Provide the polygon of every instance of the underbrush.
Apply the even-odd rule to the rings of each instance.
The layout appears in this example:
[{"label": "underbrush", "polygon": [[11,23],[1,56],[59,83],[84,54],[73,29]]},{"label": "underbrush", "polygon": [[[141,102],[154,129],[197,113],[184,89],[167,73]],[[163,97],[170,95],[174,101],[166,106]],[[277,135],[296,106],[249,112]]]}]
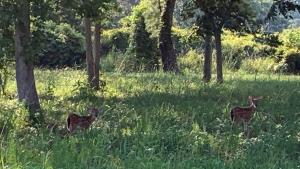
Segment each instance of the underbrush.
[{"label": "underbrush", "polygon": [[[102,92],[89,91],[84,88],[84,72],[77,70],[54,71],[40,70],[36,72],[37,84],[46,121],[49,125],[37,129],[29,127],[24,122],[27,118],[27,112],[18,105],[14,98],[4,97],[0,98],[0,122],[1,126],[0,153],[0,167],[6,168],[154,168],[251,168],[299,168],[300,146],[299,138],[300,124],[300,105],[298,101],[300,94],[300,78],[296,76],[268,75],[260,74],[244,74],[240,72],[233,72],[225,75],[225,84],[213,83],[205,84],[201,83],[201,75],[188,73],[180,76],[158,73],[141,73],[127,74],[105,73],[101,78],[108,84]],[[232,126],[230,121],[229,112],[233,106],[247,106],[247,95],[260,95],[265,97],[259,104],[251,124],[251,138],[247,139],[243,136],[243,125]],[[106,112],[93,124],[92,129],[71,135],[65,133],[65,118],[70,111],[86,114],[86,108],[91,106],[102,106]],[[8,93],[15,93],[11,78],[8,84]],[[55,79],[49,78],[55,74]]]}]

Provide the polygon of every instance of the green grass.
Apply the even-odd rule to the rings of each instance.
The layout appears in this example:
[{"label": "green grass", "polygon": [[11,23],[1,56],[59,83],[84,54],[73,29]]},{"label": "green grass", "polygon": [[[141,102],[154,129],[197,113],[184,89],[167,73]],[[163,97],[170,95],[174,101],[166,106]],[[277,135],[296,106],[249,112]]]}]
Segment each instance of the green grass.
[{"label": "green grass", "polygon": [[[37,85],[43,111],[48,124],[58,124],[51,133],[46,127],[38,129],[27,127],[26,118],[28,112],[15,100],[15,85],[13,77],[9,82],[8,89],[8,96],[0,98],[0,127],[1,131],[0,140],[0,168],[67,168],[112,168],[155,169],[230,168],[300,168],[300,76],[293,76],[258,74],[248,74],[240,72],[227,72],[224,85],[213,82],[208,84],[201,83],[200,75],[190,74],[177,76],[169,74],[155,73],[122,74],[106,73],[102,76],[107,84],[104,91],[95,93],[87,88],[81,82],[85,81],[85,72],[78,70],[36,70]],[[65,119],[68,113],[73,111],[85,114],[86,107],[93,106],[104,106],[105,110],[104,115],[94,123],[91,130],[78,133],[69,137],[65,137],[61,134],[65,131]],[[234,106],[247,106],[247,95],[260,95],[265,98],[260,102],[251,124],[252,138],[246,139],[243,135],[243,125],[232,127],[229,116],[230,109]]]}]

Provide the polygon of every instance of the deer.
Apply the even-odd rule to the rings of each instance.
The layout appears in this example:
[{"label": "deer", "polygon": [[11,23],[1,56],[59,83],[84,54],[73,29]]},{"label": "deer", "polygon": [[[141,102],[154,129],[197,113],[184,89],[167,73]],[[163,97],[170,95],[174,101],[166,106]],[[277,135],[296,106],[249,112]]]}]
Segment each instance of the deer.
[{"label": "deer", "polygon": [[90,108],[88,109],[89,115],[85,116],[81,116],[77,114],[73,113],[69,113],[69,114],[66,121],[67,121],[67,129],[70,134],[71,134],[77,129],[86,129],[90,128],[91,125],[96,119],[100,113],[104,113],[103,112],[102,108],[98,109],[94,108]]},{"label": "deer", "polygon": [[244,133],[246,133],[248,138],[249,134],[249,124],[253,114],[254,114],[255,110],[256,110],[257,104],[259,100],[263,99],[263,97],[261,96],[256,97],[252,96],[248,96],[249,107],[236,107],[232,108],[230,113],[231,117],[231,121],[232,121],[234,125],[234,123],[238,123],[241,121],[243,121],[244,125]]}]

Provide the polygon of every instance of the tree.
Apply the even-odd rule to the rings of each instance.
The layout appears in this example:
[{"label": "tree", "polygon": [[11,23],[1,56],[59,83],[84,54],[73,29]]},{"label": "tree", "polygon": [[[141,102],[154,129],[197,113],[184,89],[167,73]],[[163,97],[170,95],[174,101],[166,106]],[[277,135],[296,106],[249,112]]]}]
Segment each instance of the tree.
[{"label": "tree", "polygon": [[163,66],[163,70],[166,72],[172,72],[179,73],[179,69],[177,64],[177,60],[171,36],[171,30],[173,22],[173,14],[175,6],[176,0],[166,0],[165,2],[165,6],[162,12],[161,17],[161,29],[159,35],[159,46],[161,54]]},{"label": "tree", "polygon": [[[101,45],[100,40],[101,29],[101,25],[110,15],[110,11],[116,9],[116,0],[91,0],[89,1],[67,1],[61,2],[66,6],[72,4],[69,8],[75,9],[79,15],[83,18],[84,22],[85,31],[86,53],[86,60],[87,68],[88,82],[90,86],[95,89],[100,89],[99,78],[99,65],[101,55],[100,52]],[[92,41],[92,26],[94,22],[95,24],[94,41],[94,45]],[[94,51],[94,55],[93,52]]]},{"label": "tree", "polygon": [[[223,83],[222,58],[222,42],[221,44],[222,29],[225,28],[236,31],[247,27],[247,22],[254,18],[251,7],[247,1],[243,0],[195,0],[191,1],[185,1],[185,16],[191,18],[195,18],[196,25],[198,26],[198,34],[204,36],[207,44],[209,44],[210,39],[209,36],[213,35],[215,39],[216,56],[217,74],[217,80],[219,83]],[[203,76],[204,81],[209,81],[211,76],[209,71],[210,67],[210,61],[211,57],[209,56],[210,52],[209,53],[210,48],[206,46],[205,51],[205,55],[204,78]]]},{"label": "tree", "polygon": [[88,82],[92,88],[97,86],[93,86],[93,81],[95,74],[94,66],[95,64],[93,54],[92,37],[91,23],[91,19],[88,17],[84,17],[84,23],[85,33],[85,37],[86,55],[86,62],[87,68]]},{"label": "tree", "polygon": [[212,39],[212,35],[210,34],[206,34],[204,37],[205,41],[204,58],[203,76],[203,81],[205,82],[209,82],[211,78],[211,72],[212,56],[212,45],[211,47]]},{"label": "tree", "polygon": [[300,5],[297,1],[291,0],[274,0],[272,5],[269,11],[266,19],[273,19],[277,16],[281,14],[282,15],[286,18],[292,18],[292,16],[290,12],[296,12],[296,11],[300,12]]},{"label": "tree", "polygon": [[[153,14],[150,16],[147,15],[149,3],[151,1],[141,1],[141,3],[133,8],[130,18],[131,26],[131,32],[129,42],[128,54],[132,55],[133,63],[133,69],[137,70],[146,71],[154,71],[158,69],[159,61],[158,47],[157,42],[157,38],[155,33],[157,33],[154,25],[155,21],[150,23],[149,21]],[[148,26],[146,24],[146,20],[148,20]]]},{"label": "tree", "polygon": [[[34,9],[38,4],[29,0],[17,0],[9,1],[3,0],[0,2],[1,10],[2,22],[8,23],[13,21],[15,31],[14,36],[15,46],[14,46],[16,65],[16,77],[17,89],[18,97],[19,101],[24,102],[30,113],[30,120],[33,125],[42,122],[42,114],[36,112],[40,112],[41,107],[40,106],[39,99],[36,88],[35,84],[34,69],[34,63],[32,46],[31,42],[32,42],[30,26],[31,22],[29,17],[35,13]],[[40,115],[39,117],[36,115]]]}]

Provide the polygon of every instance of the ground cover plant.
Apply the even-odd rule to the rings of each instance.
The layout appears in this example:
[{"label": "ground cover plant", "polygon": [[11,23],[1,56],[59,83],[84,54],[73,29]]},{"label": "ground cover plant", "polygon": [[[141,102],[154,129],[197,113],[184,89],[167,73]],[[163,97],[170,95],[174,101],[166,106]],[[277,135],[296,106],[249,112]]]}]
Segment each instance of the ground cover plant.
[{"label": "ground cover plant", "polygon": [[162,169],[227,168],[232,169],[249,168],[300,168],[300,74],[300,1],[290,0],[198,0],[60,0],[39,1],[35,0],[0,0],[0,169],[32,169],[113,168],[135,169],[145,168]]},{"label": "ground cover plant", "polygon": [[[12,78],[8,81],[7,95],[0,98],[1,114],[0,119],[1,135],[0,164],[1,168],[299,168],[300,134],[300,106],[299,102],[300,92],[300,80],[299,76],[257,74],[250,74],[242,72],[226,72],[224,84],[211,83],[207,84],[202,82],[200,77],[194,74],[180,75],[157,73],[134,73],[128,74],[104,73],[103,80],[107,83],[102,92],[95,92],[85,87],[85,71],[70,69],[68,70],[36,70],[37,88],[41,97],[41,103],[46,121],[47,127],[36,128],[28,127],[26,121],[28,113],[14,98],[15,88],[15,83]],[[65,119],[68,113],[72,111],[84,114],[87,107],[102,105],[105,110],[104,114],[92,125],[92,129],[69,136],[65,136]],[[230,108],[239,105],[247,105],[247,95],[261,95],[265,98],[260,102],[251,123],[251,135],[249,139],[243,137],[243,126],[232,127],[229,115]]]}]

